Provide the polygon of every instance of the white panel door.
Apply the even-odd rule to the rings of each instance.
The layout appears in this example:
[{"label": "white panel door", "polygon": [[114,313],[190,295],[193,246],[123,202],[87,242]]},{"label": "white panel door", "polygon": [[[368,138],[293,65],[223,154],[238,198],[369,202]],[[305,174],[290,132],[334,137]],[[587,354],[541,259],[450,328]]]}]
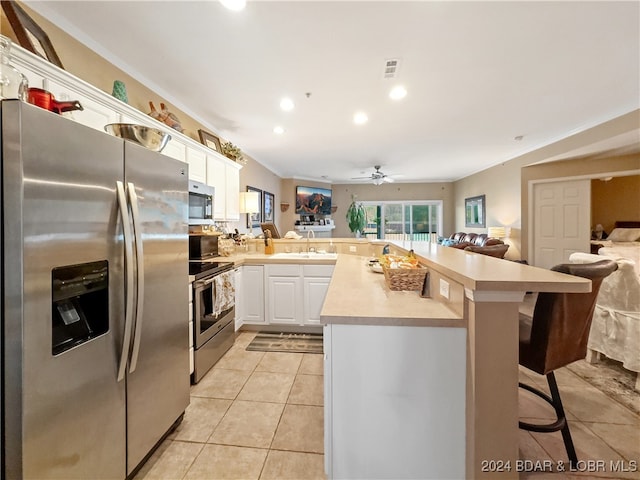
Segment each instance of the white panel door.
[{"label": "white panel door", "polygon": [[533,254],[533,264],[539,267],[548,268],[561,263],[567,263],[571,254],[575,252],[589,252],[590,228],[590,179],[535,184],[533,188]]},{"label": "white panel door", "polygon": [[212,155],[207,155],[207,184],[215,188],[214,207],[214,220],[226,221],[226,197],[227,195],[225,165],[224,161]]},{"label": "white panel door", "polygon": [[329,285],[331,278],[310,278],[304,277],[304,310],[303,323],[306,325],[320,325],[320,314]]},{"label": "white panel door", "polygon": [[189,165],[189,179],[204,183],[207,183],[207,162],[205,153],[201,151],[188,147],[187,146],[186,160]]},{"label": "white panel door", "polygon": [[242,268],[242,291],[241,298],[242,306],[239,308],[242,315],[242,323],[261,324],[266,324],[265,311],[264,278],[264,265],[244,265]]},{"label": "white panel door", "polygon": [[301,277],[289,277],[269,276],[267,289],[268,295],[268,322],[271,324],[298,324],[302,323],[302,298]]},{"label": "white panel door", "polygon": [[240,184],[239,173],[239,167],[232,165],[226,165],[225,175],[226,173],[226,208],[225,213],[227,221],[237,221],[240,219],[239,204],[239,188]]},{"label": "white panel door", "polygon": [[79,101],[83,108],[83,111],[73,111],[66,115],[72,120],[105,133],[104,127],[105,125],[118,122],[119,115],[115,110],[88,97],[72,90],[71,87],[64,86],[50,79],[47,84],[49,90],[58,101]]}]

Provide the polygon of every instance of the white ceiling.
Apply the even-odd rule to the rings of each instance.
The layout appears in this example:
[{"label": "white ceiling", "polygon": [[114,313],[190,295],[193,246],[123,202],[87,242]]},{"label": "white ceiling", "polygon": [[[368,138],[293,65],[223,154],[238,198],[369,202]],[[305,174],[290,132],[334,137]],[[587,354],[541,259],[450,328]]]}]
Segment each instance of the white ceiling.
[{"label": "white ceiling", "polygon": [[[397,181],[452,181],[471,174],[640,108],[640,2],[546,2],[250,1],[243,12],[231,12],[212,0],[195,2],[26,1],[28,5],[202,123],[208,129],[238,145],[251,156],[281,176],[353,183],[350,178],[372,173],[374,165],[381,165],[384,173],[396,175]],[[640,138],[637,131],[590,148],[637,148]],[[401,58],[397,79],[383,79],[385,59]],[[387,97],[391,87],[403,83],[409,94],[397,103]],[[279,100],[288,95],[297,103],[292,113],[279,110]],[[357,109],[368,113],[369,123],[356,127],[351,119]],[[275,124],[287,129],[283,136],[273,134]]]}]

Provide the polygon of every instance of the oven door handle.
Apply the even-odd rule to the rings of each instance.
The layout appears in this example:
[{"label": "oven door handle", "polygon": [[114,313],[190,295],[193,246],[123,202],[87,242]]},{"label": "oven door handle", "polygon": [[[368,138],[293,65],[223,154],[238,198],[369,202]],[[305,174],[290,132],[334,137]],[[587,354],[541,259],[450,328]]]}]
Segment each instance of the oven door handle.
[{"label": "oven door handle", "polygon": [[144,257],[141,225],[137,193],[136,195],[135,186],[132,182],[128,182],[127,187],[131,209],[136,250],[137,289],[136,302],[135,329],[134,340],[129,370],[130,374],[134,372],[137,366],[141,341],[145,285],[144,278]]},{"label": "oven door handle", "polygon": [[125,375],[127,359],[129,352],[133,319],[133,285],[134,281],[133,264],[133,260],[132,235],[128,210],[128,206],[124,189],[124,185],[121,181],[117,181],[116,184],[118,204],[122,223],[125,252],[126,289],[125,292],[126,301],[125,310],[125,321],[122,344],[117,379],[118,382],[122,381]]}]

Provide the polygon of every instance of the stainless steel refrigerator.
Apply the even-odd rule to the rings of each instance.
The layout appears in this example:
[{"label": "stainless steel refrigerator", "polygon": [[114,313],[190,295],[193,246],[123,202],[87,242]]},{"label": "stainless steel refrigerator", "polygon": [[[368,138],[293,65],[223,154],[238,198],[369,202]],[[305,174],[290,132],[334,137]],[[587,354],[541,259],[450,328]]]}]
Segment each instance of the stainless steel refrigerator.
[{"label": "stainless steel refrigerator", "polygon": [[2,241],[1,301],[2,319],[2,478],[123,479],[131,475],[162,437],[180,420],[189,402],[188,312],[188,215],[187,166],[183,163],[17,100],[4,100],[0,110],[2,149],[2,219],[0,230]]}]

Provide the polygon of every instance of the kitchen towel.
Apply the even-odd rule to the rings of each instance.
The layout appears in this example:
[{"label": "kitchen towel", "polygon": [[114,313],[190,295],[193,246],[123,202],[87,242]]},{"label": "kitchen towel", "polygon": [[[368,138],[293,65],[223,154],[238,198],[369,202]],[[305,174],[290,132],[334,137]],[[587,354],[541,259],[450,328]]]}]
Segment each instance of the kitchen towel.
[{"label": "kitchen towel", "polygon": [[212,296],[213,314],[217,316],[223,312],[233,307],[235,302],[235,285],[234,280],[235,276],[233,271],[229,271],[220,274],[214,277],[212,292]]}]

